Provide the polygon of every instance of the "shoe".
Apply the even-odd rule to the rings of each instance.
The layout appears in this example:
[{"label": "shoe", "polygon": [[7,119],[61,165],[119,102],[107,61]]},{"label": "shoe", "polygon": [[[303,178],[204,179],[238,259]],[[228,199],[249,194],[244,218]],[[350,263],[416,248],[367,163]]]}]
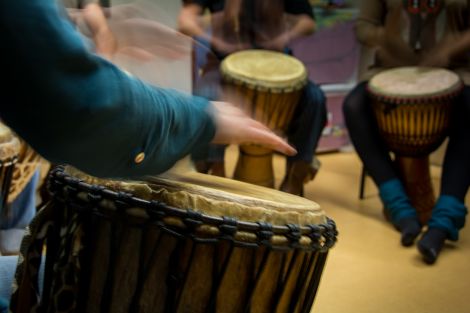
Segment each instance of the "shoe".
[{"label": "shoe", "polygon": [[312,167],[312,165],[304,161],[295,161],[293,162],[287,162],[286,169],[286,175],[280,187],[281,191],[300,196],[304,196],[304,189],[303,187],[305,183],[313,179],[316,175],[318,170]]},{"label": "shoe", "polygon": [[401,244],[406,247],[413,245],[413,244],[415,240],[421,232],[421,228],[422,228],[418,218],[416,217],[411,217],[407,218],[400,219],[396,226],[401,233]]},{"label": "shoe", "polygon": [[446,231],[436,228],[429,228],[424,234],[418,243],[418,249],[422,256],[424,262],[431,265],[435,263],[444,245],[447,235]]},{"label": "shoe", "polygon": [[222,161],[215,162],[201,161],[195,161],[194,164],[195,168],[199,173],[208,174],[221,177],[226,177],[225,172],[225,163]]}]

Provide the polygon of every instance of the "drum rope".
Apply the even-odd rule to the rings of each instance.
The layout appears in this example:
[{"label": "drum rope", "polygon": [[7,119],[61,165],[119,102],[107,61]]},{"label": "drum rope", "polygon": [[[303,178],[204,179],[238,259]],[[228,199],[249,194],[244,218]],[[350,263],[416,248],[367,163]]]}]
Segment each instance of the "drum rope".
[{"label": "drum rope", "polygon": [[[269,246],[274,249],[282,249],[287,246],[291,248],[297,246],[307,250],[319,250],[324,252],[333,247],[336,241],[337,233],[336,226],[333,220],[327,219],[326,223],[318,225],[299,225],[295,227],[284,225],[270,225],[268,231],[266,224],[244,221],[237,221],[236,225],[229,219],[222,217],[211,216],[189,209],[176,208],[159,201],[139,199],[131,194],[120,191],[115,191],[105,188],[98,188],[85,182],[67,175],[63,172],[63,168],[59,167],[52,173],[51,185],[52,193],[58,193],[56,198],[60,199],[60,188],[70,189],[72,186],[87,194],[96,192],[104,198],[119,203],[125,208],[144,208],[149,216],[158,215],[161,219],[172,217],[180,219],[187,228],[196,230],[189,235],[197,242],[210,243],[220,240],[233,240],[237,246],[250,247],[258,247],[261,242],[255,243],[237,240],[237,234],[241,232],[253,234],[258,238],[262,238],[267,245],[269,240]],[[203,226],[211,226],[217,229],[219,236],[210,239],[202,237],[196,235],[197,230]],[[174,235],[184,236],[182,230],[165,223],[164,230]],[[284,237],[289,244],[275,244],[272,240],[276,236]],[[303,245],[299,240],[305,237],[310,239],[310,245]],[[110,214],[104,211],[99,213],[103,215]],[[77,195],[78,201],[85,201]]]}]

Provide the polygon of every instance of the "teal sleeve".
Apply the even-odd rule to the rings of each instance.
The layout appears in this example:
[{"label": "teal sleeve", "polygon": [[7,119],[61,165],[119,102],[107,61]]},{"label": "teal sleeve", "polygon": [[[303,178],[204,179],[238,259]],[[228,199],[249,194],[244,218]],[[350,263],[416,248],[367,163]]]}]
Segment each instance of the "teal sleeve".
[{"label": "teal sleeve", "polygon": [[[1,87],[0,106],[0,117],[40,153],[52,162],[71,164],[93,175],[104,177],[132,177],[162,173],[198,146],[210,142],[215,133],[215,125],[207,100],[178,92],[149,85],[125,73],[109,62],[88,51],[85,44],[68,20],[63,18],[55,2],[51,0],[2,0],[0,4],[0,34],[3,41],[0,60],[7,82]],[[135,157],[142,152],[146,155],[141,163],[135,162]]]}]

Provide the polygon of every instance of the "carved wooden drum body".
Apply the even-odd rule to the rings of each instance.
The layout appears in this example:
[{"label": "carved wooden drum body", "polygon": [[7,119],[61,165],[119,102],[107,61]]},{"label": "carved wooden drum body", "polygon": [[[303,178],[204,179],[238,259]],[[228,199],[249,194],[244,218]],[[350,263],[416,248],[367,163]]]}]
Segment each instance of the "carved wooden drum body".
[{"label": "carved wooden drum body", "polygon": [[[306,69],[302,63],[293,57],[277,52],[261,50],[248,50],[231,54],[222,62],[220,70],[228,92],[237,99],[244,111],[255,119],[261,122],[280,135],[284,135],[289,126],[303,89],[308,81]],[[235,179],[267,187],[274,187],[274,181],[272,163],[272,150],[252,145],[241,145],[240,154],[234,174]]]}]

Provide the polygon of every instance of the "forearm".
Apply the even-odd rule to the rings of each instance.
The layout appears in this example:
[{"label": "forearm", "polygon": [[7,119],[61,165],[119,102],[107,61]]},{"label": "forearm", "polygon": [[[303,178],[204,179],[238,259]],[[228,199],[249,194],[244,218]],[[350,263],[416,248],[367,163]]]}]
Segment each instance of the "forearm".
[{"label": "forearm", "polygon": [[209,37],[203,26],[201,22],[201,16],[203,9],[198,5],[192,4],[184,5],[179,15],[178,20],[178,30],[184,34],[193,37],[198,37],[208,39]]},{"label": "forearm", "polygon": [[380,25],[375,25],[369,21],[358,19],[355,25],[355,31],[357,40],[362,44],[369,47],[376,47],[381,45],[384,35],[384,27]]},{"label": "forearm", "polygon": [[290,39],[293,40],[306,36],[313,34],[316,30],[316,24],[314,20],[308,16],[306,15],[301,15],[297,17],[296,16],[296,21],[292,28],[289,30],[289,34],[288,34]]},{"label": "forearm", "polygon": [[[130,77],[105,60],[88,52],[79,36],[67,22],[61,19],[52,1],[38,0],[7,0],[0,3],[2,36],[5,45],[2,54],[1,62],[4,73],[9,79],[5,85],[0,112],[2,118],[40,153],[51,161],[71,164],[94,175],[109,177],[127,177],[161,173],[199,144],[208,143],[214,135],[215,128],[207,101],[199,98],[149,86],[134,78]],[[142,162],[136,162],[135,157],[142,152],[146,155]],[[14,92],[23,86],[24,92]]]},{"label": "forearm", "polygon": [[453,58],[458,57],[466,53],[470,50],[470,30],[468,30],[461,34],[459,38],[453,38],[443,43],[442,48],[448,50],[448,54],[450,58]]},{"label": "forearm", "polygon": [[384,5],[385,1],[372,1],[362,0],[360,4],[360,13],[355,24],[355,30],[356,36],[359,42],[364,45],[370,47],[376,47],[380,45],[385,33],[385,17],[387,10]]}]

